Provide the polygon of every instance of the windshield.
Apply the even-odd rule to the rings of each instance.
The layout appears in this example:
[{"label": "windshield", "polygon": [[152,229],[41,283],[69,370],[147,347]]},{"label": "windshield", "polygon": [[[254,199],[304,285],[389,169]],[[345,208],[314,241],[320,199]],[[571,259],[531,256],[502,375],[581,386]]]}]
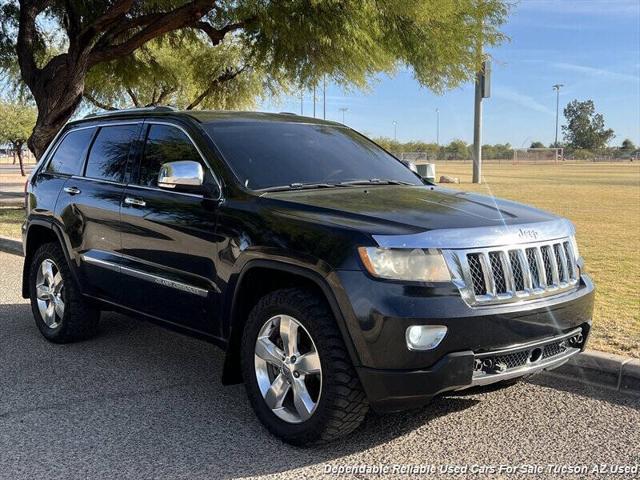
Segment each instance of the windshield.
[{"label": "windshield", "polygon": [[347,127],[286,122],[244,122],[220,122],[205,124],[204,128],[212,138],[226,160],[245,187],[255,190],[283,187],[295,188],[307,185],[329,186],[370,181],[375,184],[384,182],[417,185],[422,185],[421,180],[399,161],[364,137]]}]

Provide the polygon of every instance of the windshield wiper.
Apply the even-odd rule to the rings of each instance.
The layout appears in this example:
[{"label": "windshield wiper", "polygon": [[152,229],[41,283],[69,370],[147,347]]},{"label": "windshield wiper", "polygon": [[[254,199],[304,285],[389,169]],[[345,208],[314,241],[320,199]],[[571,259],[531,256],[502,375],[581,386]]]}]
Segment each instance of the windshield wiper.
[{"label": "windshield wiper", "polygon": [[336,184],[324,183],[292,183],[288,185],[275,186],[259,189],[260,192],[273,192],[282,191],[301,190],[310,189],[327,188],[331,188],[337,186]]},{"label": "windshield wiper", "polygon": [[359,180],[347,181],[341,182],[336,185],[341,186],[347,186],[370,185],[413,185],[409,182],[401,181],[400,180],[382,179],[373,178],[366,180]]}]

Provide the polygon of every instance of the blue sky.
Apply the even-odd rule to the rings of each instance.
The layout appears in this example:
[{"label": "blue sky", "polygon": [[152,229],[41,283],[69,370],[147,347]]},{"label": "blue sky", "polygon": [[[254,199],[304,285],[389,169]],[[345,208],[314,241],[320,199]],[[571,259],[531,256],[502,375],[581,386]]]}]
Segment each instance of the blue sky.
[{"label": "blue sky", "polygon": [[[616,136],[610,144],[619,145],[625,137],[640,145],[640,0],[521,0],[514,7],[503,30],[511,40],[490,51],[493,58],[492,97],[483,101],[484,115],[483,143],[510,143],[516,147],[527,147],[534,139],[547,144],[554,140],[555,122],[555,95],[552,84],[564,83],[560,98],[560,121],[562,125],[562,108],[572,99],[593,99],[597,111],[604,115],[607,127],[614,129]],[[473,87],[471,83],[439,96],[419,86],[409,71],[401,71],[393,77],[380,76],[368,92],[346,92],[330,84],[327,88],[327,118],[342,121],[341,108],[348,108],[344,123],[368,135],[394,137],[393,120],[397,121],[397,138],[402,141],[413,139],[436,141],[436,108],[440,109],[440,143],[447,143],[456,137],[472,142],[473,108]],[[260,108],[267,111],[300,111],[300,98],[286,98],[276,105],[266,101]],[[311,94],[306,94],[303,114],[312,115]],[[316,107],[317,116],[322,117],[322,99],[319,91]]]}]

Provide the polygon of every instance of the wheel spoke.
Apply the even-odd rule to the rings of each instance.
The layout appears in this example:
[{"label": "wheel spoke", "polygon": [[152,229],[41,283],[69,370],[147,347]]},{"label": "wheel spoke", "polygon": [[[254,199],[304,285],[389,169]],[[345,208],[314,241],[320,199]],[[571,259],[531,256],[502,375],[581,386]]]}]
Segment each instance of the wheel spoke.
[{"label": "wheel spoke", "polygon": [[290,386],[286,379],[284,375],[279,374],[275,379],[271,385],[264,398],[267,405],[272,409],[282,408],[283,403],[285,399],[286,395],[289,390]]},{"label": "wheel spoke", "polygon": [[315,404],[311,398],[303,380],[299,378],[294,380],[292,387],[293,387],[293,391],[294,405],[302,421],[308,420],[314,410]]},{"label": "wheel spoke", "polygon": [[277,366],[281,366],[283,362],[284,356],[284,352],[275,345],[269,338],[270,337],[259,337],[256,343],[255,355],[256,355],[263,360],[273,365]]},{"label": "wheel spoke", "polygon": [[54,302],[55,307],[55,311],[59,318],[62,319],[64,314],[64,306],[65,308],[64,301],[60,298],[56,298]]},{"label": "wheel spoke", "polygon": [[316,351],[313,351],[300,356],[296,364],[296,369],[300,370],[306,374],[315,374],[320,373],[321,370],[319,357]]},{"label": "wheel spoke", "polygon": [[52,301],[51,301],[47,304],[44,317],[45,323],[49,326],[53,325],[55,322],[55,309],[54,305]]},{"label": "wheel spoke", "polygon": [[53,278],[53,290],[55,294],[59,294],[63,285],[61,273],[58,271]]},{"label": "wheel spoke", "polygon": [[44,282],[48,285],[51,286],[53,282],[53,276],[54,278],[52,264],[49,260],[45,260],[41,265],[42,274]]},{"label": "wheel spoke", "polygon": [[287,356],[298,355],[298,326],[297,322],[289,317],[283,315],[280,319],[280,325],[279,332],[282,339],[284,351]]}]

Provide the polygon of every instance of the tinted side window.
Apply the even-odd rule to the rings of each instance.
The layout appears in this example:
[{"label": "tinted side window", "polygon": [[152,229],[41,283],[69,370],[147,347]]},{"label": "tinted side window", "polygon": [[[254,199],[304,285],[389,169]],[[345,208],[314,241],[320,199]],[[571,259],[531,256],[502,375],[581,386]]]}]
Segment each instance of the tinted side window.
[{"label": "tinted side window", "polygon": [[140,165],[139,184],[146,186],[157,186],[157,177],[163,163],[174,161],[191,160],[201,163],[205,172],[208,172],[197,150],[187,135],[179,129],[175,127],[164,125],[150,125],[144,149],[143,157]]},{"label": "tinted side window", "polygon": [[95,130],[94,128],[88,128],[79,130],[72,131],[65,136],[57,148],[52,158],[47,167],[47,172],[54,173],[74,175],[80,175],[82,167],[90,142]]},{"label": "tinted side window", "polygon": [[86,177],[120,182],[123,180],[129,155],[130,147],[137,136],[139,125],[134,124],[130,125],[107,126],[100,128],[89,154],[85,174]]}]

